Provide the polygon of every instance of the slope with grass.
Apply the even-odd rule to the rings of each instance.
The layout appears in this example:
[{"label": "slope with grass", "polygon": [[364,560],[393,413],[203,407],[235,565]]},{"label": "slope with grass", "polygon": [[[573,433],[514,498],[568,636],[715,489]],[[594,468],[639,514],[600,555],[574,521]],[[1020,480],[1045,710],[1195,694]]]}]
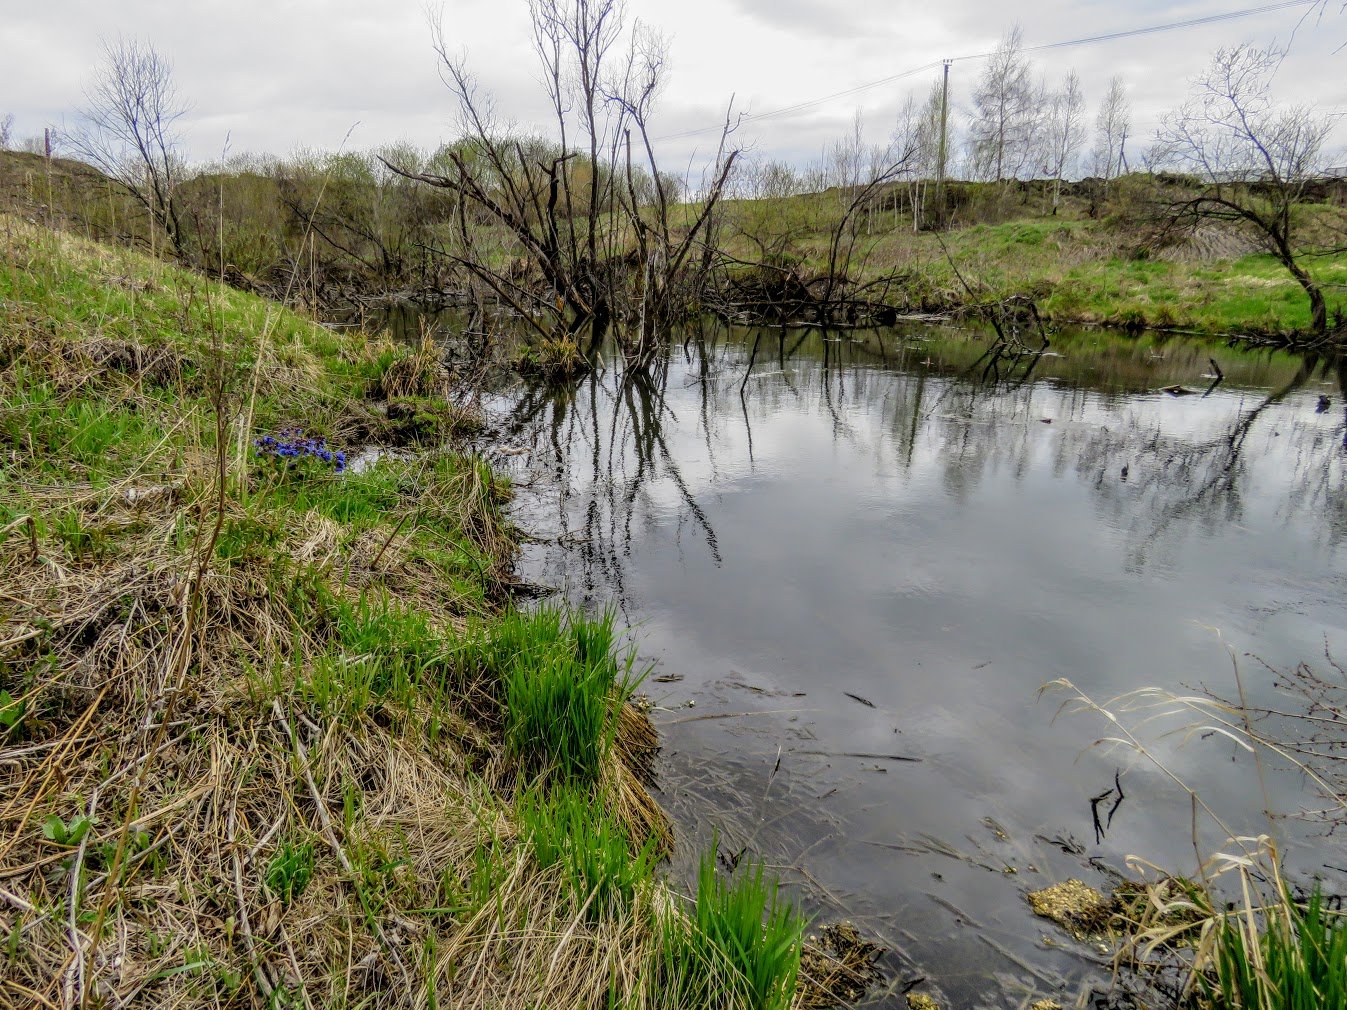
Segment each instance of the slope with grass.
[{"label": "slope with grass", "polygon": [[449,402],[433,348],[412,352],[358,332],[338,335],[268,303],[138,255],[0,217],[0,936],[0,1005],[216,1007],[778,1007],[827,1004],[830,972],[845,982],[857,973],[815,953],[801,972],[802,922],[757,871],[723,879],[709,860],[693,903],[677,897],[655,870],[672,837],[646,787],[655,731],[629,700],[639,678],[610,618],[510,610],[506,594],[513,540],[501,509],[509,490],[480,460],[451,447],[469,417]]},{"label": "slope with grass", "polygon": [[[952,312],[979,301],[1023,295],[1036,299],[1043,314],[1055,322],[1180,329],[1215,335],[1281,336],[1309,327],[1308,299],[1290,274],[1247,233],[1232,226],[1213,224],[1185,238],[1164,234],[1162,206],[1166,193],[1153,177],[1138,173],[1123,180],[1107,205],[1071,195],[1054,212],[1042,183],[1028,183],[1022,191],[991,184],[953,183],[955,212],[947,231],[913,231],[902,187],[884,192],[871,211],[857,215],[843,232],[837,268],[859,284],[875,284],[866,295],[914,312]],[[833,234],[846,203],[837,191],[788,197],[730,202],[723,211],[722,243],[734,257],[746,263],[767,262],[808,282],[827,275]],[[1329,296],[1330,312],[1347,310],[1347,254],[1338,252],[1302,261]],[[1338,245],[1319,215],[1340,223],[1340,210],[1326,205],[1307,206],[1306,242],[1311,245]]]}]

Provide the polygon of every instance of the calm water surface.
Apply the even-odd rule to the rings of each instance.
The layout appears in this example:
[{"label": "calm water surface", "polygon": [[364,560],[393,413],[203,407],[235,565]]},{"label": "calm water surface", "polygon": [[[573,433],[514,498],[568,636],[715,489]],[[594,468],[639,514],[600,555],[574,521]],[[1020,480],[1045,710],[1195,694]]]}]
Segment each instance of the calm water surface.
[{"label": "calm water surface", "polygon": [[[1072,876],[1107,887],[1100,865],[1119,867],[1130,853],[1191,873],[1194,863],[1189,800],[1171,781],[1135,754],[1088,748],[1109,729],[1097,716],[1053,716],[1066,694],[1036,692],[1060,677],[1101,701],[1140,686],[1206,685],[1233,694],[1232,651],[1255,697],[1270,698],[1270,675],[1248,652],[1277,667],[1322,657],[1325,642],[1347,653],[1343,400],[1336,368],[1282,354],[1094,335],[1059,338],[1028,382],[986,388],[963,374],[985,344],[951,329],[836,337],[714,329],[694,334],[648,377],[610,369],[566,391],[519,388],[490,401],[507,453],[497,460],[520,484],[515,519],[540,539],[526,548],[524,574],[586,607],[618,606],[653,670],[646,685],[665,744],[662,797],[679,825],[678,873],[718,834],[722,852],[767,860],[821,919],[848,916],[891,948],[880,1005],[905,1005],[900,994],[911,983],[954,1006],[1021,1006],[1029,993],[1066,1000],[1101,978],[1095,954],[1029,914],[1022,892]],[[1170,721],[1145,730],[1158,755],[1241,831],[1267,831],[1252,765],[1218,739],[1161,738]],[[1310,831],[1281,822],[1299,866],[1344,863]],[[1103,840],[1096,840],[1089,799],[1112,786],[1117,771],[1125,796]],[[1284,813],[1310,801],[1292,775],[1273,777],[1274,802]],[[1212,356],[1226,378],[1206,397]],[[1198,392],[1180,397],[1157,391],[1176,382]],[[1213,828],[1202,833],[1206,852],[1222,841]]]}]

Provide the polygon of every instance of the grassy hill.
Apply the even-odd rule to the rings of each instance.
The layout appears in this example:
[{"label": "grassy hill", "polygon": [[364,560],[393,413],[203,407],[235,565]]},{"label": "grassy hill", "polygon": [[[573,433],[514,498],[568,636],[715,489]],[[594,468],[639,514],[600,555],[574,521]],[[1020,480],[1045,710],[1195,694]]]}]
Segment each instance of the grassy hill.
[{"label": "grassy hill", "polygon": [[848,969],[802,944],[802,921],[758,870],[723,879],[708,856],[694,899],[678,898],[655,871],[672,833],[647,789],[654,729],[630,701],[638,676],[610,618],[511,610],[506,595],[514,537],[501,511],[510,489],[479,459],[453,446],[471,418],[449,401],[435,353],[415,353],[358,332],[337,334],[274,305],[147,257],[0,216],[0,923],[0,1004],[32,1006],[300,1007],[583,1006],[766,1008],[823,1004]]},{"label": "grassy hill", "polygon": [[[720,210],[715,235],[731,276],[765,263],[810,283],[832,271],[873,287],[870,296],[907,312],[956,312],[975,301],[1030,295],[1051,321],[1277,337],[1309,325],[1308,299],[1283,267],[1261,250],[1255,235],[1228,224],[1208,224],[1192,234],[1163,234],[1163,205],[1190,184],[1138,174],[1116,181],[1105,200],[1100,187],[1087,183],[1068,185],[1055,208],[1048,183],[950,183],[950,227],[942,231],[912,229],[912,187],[903,182],[880,190],[866,208],[842,222],[850,197],[836,190],[786,197],[727,201]],[[192,177],[179,189],[190,260],[244,287],[282,293],[298,304],[328,305],[396,290],[437,291],[467,284],[465,270],[439,250],[456,248],[454,200],[446,192],[385,174],[372,159],[351,155]],[[77,162],[0,151],[0,210],[90,237],[115,240],[153,253],[165,247],[134,203],[103,175]],[[1309,246],[1335,247],[1333,229],[1341,225],[1341,187],[1310,192],[1302,209]],[[1303,260],[1328,297],[1330,314],[1347,306],[1347,253],[1331,253]],[[476,253],[505,273],[520,262],[521,249],[497,226],[481,220],[474,225]]]},{"label": "grassy hill", "polygon": [[[1309,305],[1302,289],[1272,256],[1261,251],[1255,236],[1232,226],[1212,224],[1193,234],[1159,239],[1165,191],[1149,175],[1124,178],[1107,203],[1083,194],[1080,186],[1069,189],[1054,213],[1046,182],[1015,185],[956,183],[950,229],[913,231],[906,189],[895,186],[880,196],[874,209],[858,213],[841,233],[842,265],[861,283],[893,278],[880,292],[909,312],[948,312],[979,298],[1031,295],[1045,316],[1055,322],[1189,330],[1210,334],[1282,335],[1309,325]],[[733,201],[726,205],[722,240],[736,258],[750,263],[766,259],[805,278],[825,274],[846,198],[834,191],[768,200]],[[1307,267],[1327,291],[1331,310],[1347,307],[1347,252],[1306,259]],[[1328,203],[1307,205],[1308,233],[1318,242],[1313,217],[1338,213]]]}]

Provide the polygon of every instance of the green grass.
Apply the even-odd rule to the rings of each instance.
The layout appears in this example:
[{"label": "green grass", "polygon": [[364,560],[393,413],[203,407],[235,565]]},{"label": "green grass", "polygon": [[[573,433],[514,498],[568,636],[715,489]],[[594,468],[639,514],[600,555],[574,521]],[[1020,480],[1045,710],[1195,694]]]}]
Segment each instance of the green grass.
[{"label": "green grass", "polygon": [[481,632],[460,661],[487,669],[502,684],[506,749],[528,783],[548,778],[588,785],[598,782],[615,737],[617,711],[640,680],[633,672],[634,655],[619,655],[615,648],[614,619],[611,612],[593,620],[549,605],[530,612],[511,612]]},{"label": "green grass", "polygon": [[490,904],[496,903],[498,918],[504,916],[500,899],[501,887],[509,872],[507,845],[493,828],[487,827],[483,838],[473,846],[465,866],[458,873],[451,869],[443,871],[440,876],[437,907],[427,911],[433,914],[455,916],[470,916]]},{"label": "green grass", "polygon": [[[502,574],[513,544],[501,510],[509,488],[481,461],[433,440],[338,473],[330,466],[279,469],[253,450],[253,438],[298,426],[353,454],[391,434],[369,402],[402,354],[360,333],[336,335],[280,308],[148,259],[0,218],[0,574],[18,605],[0,634],[0,743],[33,742],[32,761],[64,754],[40,795],[13,793],[4,829],[30,873],[8,884],[34,903],[49,893],[52,850],[87,840],[88,890],[77,913],[122,943],[152,998],[196,1007],[268,997],[252,990],[278,922],[304,958],[306,996],[316,1005],[338,1005],[354,963],[380,963],[381,997],[408,1008],[431,992],[503,1006],[591,1005],[638,1000],[648,977],[672,980],[651,1006],[776,1008],[788,1004],[798,972],[800,920],[757,869],[727,883],[707,863],[690,915],[656,877],[663,821],[615,742],[631,716],[620,709],[640,679],[610,612],[592,619],[549,606],[527,613],[503,609]],[[5,966],[35,992],[65,973],[64,918],[35,919]],[[144,759],[141,747],[175,684],[181,718]],[[201,867],[234,866],[226,918],[219,915],[219,889]],[[412,946],[397,942],[412,915],[425,931]],[[78,821],[97,789],[103,801],[88,828]],[[91,749],[50,749],[60,739],[89,740]],[[280,982],[271,1002],[288,1005],[297,995]],[[160,902],[161,879],[175,880],[173,902]],[[648,969],[616,981],[619,962]],[[170,944],[178,934],[194,936],[191,950]],[[412,420],[433,402],[416,397]]]},{"label": "green grass", "polygon": [[1282,905],[1266,914],[1261,934],[1254,931],[1251,914],[1232,912],[1217,924],[1214,979],[1203,979],[1202,985],[1208,999],[1221,1010],[1341,1010],[1347,1006],[1347,925],[1340,913],[1328,911],[1318,886],[1303,905],[1285,895]]},{"label": "green grass", "polygon": [[303,894],[313,876],[314,868],[314,846],[310,843],[295,843],[287,841],[281,845],[267,865],[265,876],[266,885],[283,904],[287,904]]},{"label": "green grass", "polygon": [[[1225,334],[1234,332],[1285,333],[1310,325],[1308,298],[1287,271],[1268,254],[1160,258],[1140,248],[1140,238],[1153,229],[1145,176],[1127,180],[1124,196],[1091,219],[1086,200],[1067,199],[1056,216],[1043,199],[1022,199],[981,184],[957,184],[971,195],[948,232],[912,232],[910,218],[884,210],[860,225],[850,273],[861,281],[895,273],[902,279],[888,297],[912,311],[944,311],[969,300],[954,267],[987,298],[1030,294],[1053,321],[1137,325]],[[775,263],[794,266],[805,277],[826,269],[829,231],[840,214],[840,196],[830,192],[763,201],[729,201],[725,206],[729,252],[753,262],[767,249]],[[1303,263],[1324,288],[1330,310],[1347,308],[1347,256],[1304,257]],[[1325,216],[1309,207],[1306,221]]]},{"label": "green grass", "polygon": [[752,1010],[787,1010],[794,997],[798,979],[804,920],[793,905],[781,899],[775,882],[767,880],[762,865],[744,866],[735,878],[727,880],[716,872],[714,848],[701,859],[695,903],[690,917],[668,916],[661,923],[661,958],[653,977],[654,984],[673,992],[672,1005],[682,1007],[746,1007]]},{"label": "green grass", "polygon": [[291,682],[298,696],[326,715],[352,717],[378,709],[409,715],[428,699],[448,700],[457,684],[448,682],[446,658],[450,647],[423,612],[405,606],[383,594],[366,593],[354,599],[337,596],[321,583],[300,594],[304,609],[303,626],[309,637],[325,647],[308,655],[303,664],[277,667],[275,688]]},{"label": "green grass", "polygon": [[577,904],[585,907],[590,918],[597,919],[631,908],[639,889],[651,883],[657,861],[655,841],[651,838],[636,846],[625,828],[606,812],[601,799],[590,792],[564,786],[555,789],[525,793],[516,806],[523,835],[527,838],[538,863],[544,870],[557,866]]}]

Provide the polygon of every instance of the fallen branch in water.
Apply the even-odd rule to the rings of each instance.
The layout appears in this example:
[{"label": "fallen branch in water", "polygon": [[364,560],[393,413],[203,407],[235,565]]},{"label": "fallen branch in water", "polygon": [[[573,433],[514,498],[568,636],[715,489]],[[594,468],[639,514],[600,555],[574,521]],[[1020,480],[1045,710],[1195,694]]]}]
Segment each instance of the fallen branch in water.
[{"label": "fallen branch in water", "polygon": [[841,757],[877,760],[885,760],[916,763],[923,762],[922,758],[905,755],[858,752],[811,751],[800,751],[794,752],[802,755],[813,756]]}]

